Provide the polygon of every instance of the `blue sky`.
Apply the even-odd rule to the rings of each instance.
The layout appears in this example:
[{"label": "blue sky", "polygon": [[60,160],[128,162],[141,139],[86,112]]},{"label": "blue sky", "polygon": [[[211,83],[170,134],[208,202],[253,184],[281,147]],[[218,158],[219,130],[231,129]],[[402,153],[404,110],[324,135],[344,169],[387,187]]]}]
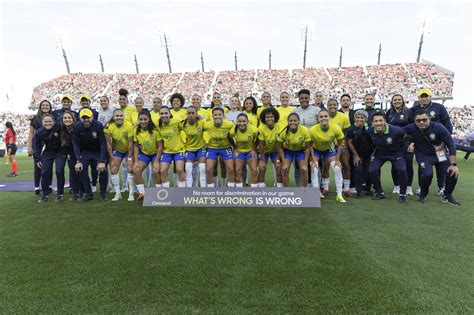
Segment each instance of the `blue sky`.
[{"label": "blue sky", "polygon": [[[61,34],[70,63],[72,72],[100,72],[98,54],[102,53],[106,72],[119,72],[134,73],[133,55],[137,54],[141,73],[168,72],[164,48],[160,44],[160,36],[166,31],[171,43],[170,50],[174,72],[200,70],[200,51],[204,53],[206,70],[220,70],[233,69],[234,51],[238,51],[239,69],[268,68],[268,50],[272,49],[272,68],[301,68],[303,52],[302,31],[305,24],[310,26],[310,41],[308,47],[307,66],[334,67],[338,66],[339,48],[344,47],[343,66],[377,64],[378,43],[382,43],[382,63],[413,62],[416,58],[423,16],[428,19],[428,31],[425,35],[422,57],[455,72],[454,104],[474,104],[472,97],[472,5],[468,2],[377,2],[373,1],[365,2],[281,2],[276,1],[248,2],[237,1],[201,2],[113,2],[109,1],[91,2],[19,2],[3,1],[1,5],[1,65],[0,104],[18,109],[28,105],[33,87],[66,72],[64,62],[56,46],[55,34]],[[10,95],[10,103],[5,100],[6,92]]]}]

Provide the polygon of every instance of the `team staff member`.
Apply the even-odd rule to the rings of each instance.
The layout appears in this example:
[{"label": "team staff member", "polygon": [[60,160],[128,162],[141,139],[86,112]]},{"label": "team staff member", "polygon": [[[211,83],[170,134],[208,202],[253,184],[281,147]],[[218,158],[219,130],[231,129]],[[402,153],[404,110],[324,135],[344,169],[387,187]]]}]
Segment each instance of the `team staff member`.
[{"label": "team staff member", "polygon": [[80,173],[79,175],[84,193],[80,201],[85,202],[93,200],[92,190],[89,179],[88,170],[89,166],[97,165],[96,168],[99,173],[100,193],[100,197],[102,201],[107,201],[106,192],[108,180],[107,164],[108,160],[107,155],[106,142],[102,124],[93,118],[93,114],[90,109],[84,108],[79,112],[80,120],[74,127],[73,140],[74,151],[77,161],[75,167],[76,171]]},{"label": "team staff member", "polygon": [[330,123],[329,115],[328,111],[323,109],[319,112],[318,117],[319,124],[311,127],[309,131],[312,143],[312,149],[310,153],[311,165],[312,187],[319,188],[318,169],[318,160],[323,159],[325,164],[329,164],[333,170],[335,175],[335,180],[337,192],[336,201],[343,203],[346,202],[342,195],[343,181],[340,158],[343,145],[344,145],[344,134],[338,125]]},{"label": "team staff member", "polygon": [[[402,127],[414,123],[414,116],[412,111],[406,107],[405,102],[403,96],[399,94],[395,94],[391,100],[391,108],[386,112],[387,122],[391,125]],[[413,195],[412,185],[414,172],[413,169],[413,152],[408,152],[409,141],[405,140],[403,144],[403,151],[404,157],[406,164],[408,180],[407,185],[407,195]],[[393,193],[399,193],[400,190],[398,177],[396,171],[392,166],[391,172],[394,185]]]},{"label": "team staff member", "polygon": [[111,120],[104,126],[104,132],[107,145],[107,151],[109,155],[110,163],[111,180],[115,193],[115,195],[112,201],[117,201],[121,199],[119,172],[120,165],[125,157],[127,162],[127,178],[126,178],[129,188],[130,193],[129,196],[130,201],[134,201],[133,162],[133,134],[134,128],[129,122],[124,120],[124,113],[122,109],[116,109]]},{"label": "team staff member", "polygon": [[236,187],[243,187],[243,175],[242,177],[243,169],[247,163],[249,167],[251,176],[250,180],[251,187],[257,187],[257,155],[255,147],[258,134],[258,130],[255,126],[250,126],[248,122],[248,117],[243,112],[237,116],[237,125],[234,130],[235,134],[234,138],[236,151],[235,156],[235,177]]},{"label": "team staff member", "polygon": [[[151,163],[153,164],[153,172],[158,183],[159,171],[160,164],[157,159],[157,153],[162,142],[157,140],[159,135],[151,119],[149,112],[146,110],[142,110],[138,116],[139,123],[134,134],[134,167],[133,171],[134,177],[134,181],[137,187],[139,193],[138,200],[144,200],[145,189],[142,174],[144,169]],[[132,201],[130,197],[128,201]]]},{"label": "team staff member", "polygon": [[[37,130],[42,127],[42,119],[43,115],[48,114],[52,114],[52,107],[51,103],[47,100],[42,100],[39,105],[39,108],[36,114],[30,121],[29,133],[28,140],[28,156],[33,156],[33,138],[36,131]],[[33,159],[34,169],[34,184],[35,194],[38,195],[40,194],[40,188],[41,170]],[[75,117],[77,115],[72,115]]]},{"label": "team staff member", "polygon": [[170,109],[166,107],[162,107],[160,110],[160,118],[159,123],[156,129],[158,133],[157,141],[162,142],[162,145],[158,148],[157,159],[159,159],[160,169],[160,174],[163,187],[170,187],[169,176],[169,169],[172,161],[175,167],[178,179],[177,183],[177,187],[186,187],[185,170],[185,162],[186,158],[185,151],[185,144],[183,141],[181,134],[180,118],[176,118],[171,115]]},{"label": "team staff member", "polygon": [[364,98],[364,102],[365,108],[363,109],[367,112],[368,116],[367,123],[370,128],[372,121],[372,116],[374,112],[381,111],[381,110],[375,108],[375,99],[373,94],[366,94]]},{"label": "team staff member", "polygon": [[5,140],[7,156],[11,166],[11,171],[8,176],[9,177],[14,177],[18,176],[18,169],[17,162],[15,158],[16,153],[17,149],[16,140],[16,133],[14,129],[13,124],[10,122],[6,122],[5,126],[6,128]]},{"label": "team staff member", "polygon": [[206,144],[203,136],[204,130],[205,118],[201,118],[195,106],[192,105],[187,108],[187,117],[184,121],[180,123],[180,128],[186,135],[185,147],[186,151],[185,153],[186,157],[185,169],[186,187],[194,187],[195,178],[199,174],[194,172],[194,166],[197,162],[199,169],[200,187],[206,187],[206,166],[205,162],[206,158]]},{"label": "team staff member", "polygon": [[70,112],[65,112],[62,116],[60,135],[60,140],[61,146],[58,158],[55,159],[56,169],[60,172],[59,177],[57,173],[58,185],[58,195],[62,196],[64,185],[60,181],[64,182],[64,171],[66,163],[67,163],[69,171],[69,177],[70,189],[72,190],[73,196],[68,200],[73,201],[78,201],[81,187],[79,178],[75,170],[76,159],[73,146],[73,136],[74,126],[76,122],[74,115]]},{"label": "team staff member", "polygon": [[62,114],[65,112],[72,112],[75,117],[76,121],[77,120],[79,119],[78,112],[74,111],[71,109],[73,101],[72,102],[72,97],[68,95],[64,95],[61,99],[62,108],[60,109],[54,110],[52,113],[54,117],[55,121],[61,121]]},{"label": "team staff member", "polygon": [[310,153],[310,146],[311,140],[309,130],[300,124],[300,119],[297,113],[293,112],[288,117],[288,124],[280,133],[277,139],[279,146],[279,154],[282,161],[282,179],[284,188],[289,186],[289,172],[293,159],[299,166],[301,177],[301,186],[306,187],[308,183],[308,161]]},{"label": "team staff member", "polygon": [[94,120],[98,120],[98,113],[95,109],[91,108],[91,99],[89,95],[85,94],[86,95],[82,95],[79,100],[80,100],[81,110],[86,108],[92,111]]},{"label": "team staff member", "polygon": [[405,161],[403,157],[402,147],[405,136],[405,131],[399,127],[386,124],[385,115],[381,112],[375,112],[372,116],[372,127],[368,128],[368,133],[375,147],[369,166],[369,172],[371,180],[376,190],[376,194],[372,199],[377,200],[384,199],[385,197],[381,184],[380,174],[381,172],[381,168],[386,161],[390,161],[396,170],[400,181],[400,190],[399,203],[407,203],[406,195],[407,177]]},{"label": "team staff member", "polygon": [[354,179],[356,188],[357,198],[361,197],[364,190],[366,195],[372,196],[371,189],[371,182],[368,173],[370,158],[374,150],[374,147],[371,141],[371,139],[367,131],[366,123],[368,115],[364,110],[359,110],[355,112],[354,117],[355,123],[346,132],[346,136],[347,146],[351,151],[353,159]]},{"label": "team staff member", "polygon": [[279,123],[280,119],[279,112],[272,107],[262,111],[260,115],[260,125],[258,128],[258,144],[259,150],[258,173],[258,187],[265,187],[266,166],[270,158],[275,168],[276,182],[277,187],[283,187],[281,171],[281,161],[279,155],[277,138],[282,128],[282,127]]},{"label": "team staff member", "polygon": [[421,192],[418,201],[422,203],[426,203],[429,189],[433,176],[433,171],[432,167],[435,166],[439,178],[441,172],[446,173],[444,185],[445,189],[443,198],[443,202],[453,205],[460,205],[460,202],[455,199],[452,194],[457,183],[459,172],[456,163],[456,150],[454,142],[448,130],[442,124],[431,121],[428,112],[424,110],[420,110],[415,113],[415,124],[410,124],[404,128],[407,133],[413,142],[410,146],[410,151],[414,151],[418,163]]},{"label": "team staff member", "polygon": [[[49,188],[52,182],[53,170],[53,165],[56,159],[57,160],[61,154],[60,149],[61,145],[60,136],[61,127],[59,124],[55,124],[53,115],[47,114],[43,115],[42,123],[43,127],[39,128],[35,134],[34,139],[34,161],[41,170],[41,186],[42,190],[41,197],[38,201],[40,203],[48,201],[48,197],[50,192]],[[61,173],[56,160],[56,174],[58,187],[58,193],[57,191],[56,201],[63,201],[64,179],[64,164]]]},{"label": "team staff member", "polygon": [[234,155],[233,148],[234,124],[224,118],[225,115],[223,107],[214,107],[212,110],[212,121],[207,121],[204,125],[204,129],[206,133],[208,141],[208,147],[206,155],[206,165],[207,187],[215,187],[214,178],[214,170],[220,156],[225,166],[228,181],[227,184],[228,187],[235,187],[235,181]]}]

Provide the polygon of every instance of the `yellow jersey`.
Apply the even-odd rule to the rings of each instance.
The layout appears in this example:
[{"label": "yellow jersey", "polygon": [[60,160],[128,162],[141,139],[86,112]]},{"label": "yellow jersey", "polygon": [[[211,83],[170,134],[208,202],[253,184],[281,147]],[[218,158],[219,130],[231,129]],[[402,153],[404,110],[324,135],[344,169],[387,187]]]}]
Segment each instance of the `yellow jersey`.
[{"label": "yellow jersey", "polygon": [[112,140],[112,149],[117,151],[121,153],[125,153],[129,151],[128,150],[129,138],[134,138],[134,129],[130,122],[124,120],[124,122],[119,128],[114,122],[107,124],[104,129],[104,133],[110,136]]},{"label": "yellow jersey", "polygon": [[181,108],[177,111],[174,109],[170,109],[170,112],[174,119],[179,119],[179,121],[182,121],[187,118],[187,113],[186,109],[182,108]]},{"label": "yellow jersey", "polygon": [[156,112],[153,110],[151,110],[150,113],[151,118],[153,123],[154,123],[155,127],[158,126],[160,115],[159,111],[157,112]]},{"label": "yellow jersey", "polygon": [[244,111],[243,113],[245,113],[247,115],[248,119],[248,125],[255,127],[258,127],[260,123],[259,118],[260,117],[256,114],[254,114],[251,112]]},{"label": "yellow jersey", "polygon": [[319,151],[327,151],[325,150],[335,151],[335,145],[337,145],[339,141],[344,140],[344,134],[339,126],[335,124],[329,123],[329,130],[322,130],[320,123],[310,128],[310,133],[311,139],[313,143],[313,148]]},{"label": "yellow jersey", "polygon": [[342,130],[343,131],[344,131],[351,126],[349,118],[349,115],[339,112],[338,111],[334,117],[330,117],[329,115],[330,123],[338,125]]},{"label": "yellow jersey", "polygon": [[258,140],[264,143],[264,153],[273,153],[278,152],[278,144],[277,139],[280,132],[283,129],[282,126],[278,123],[274,125],[273,129],[270,129],[267,125],[263,124],[261,124],[258,128]]},{"label": "yellow jersey", "polygon": [[263,105],[257,108],[257,116],[259,117],[261,112],[265,109],[268,108],[273,107],[269,105],[267,106],[263,106]]},{"label": "yellow jersey", "polygon": [[197,111],[198,116],[202,119],[200,120],[206,121],[204,120],[209,120],[209,113],[207,109],[201,108]]},{"label": "yellow jersey", "polygon": [[134,142],[138,142],[141,152],[142,152],[147,155],[153,155],[157,154],[158,144],[158,138],[159,136],[158,131],[154,130],[151,134],[148,130],[144,129],[140,129],[139,133],[134,132]]},{"label": "yellow jersey", "polygon": [[162,126],[155,126],[158,131],[158,141],[163,141],[163,152],[165,153],[172,154],[182,152],[184,152],[185,148],[184,142],[181,136],[180,121],[173,118],[168,125],[162,124]]},{"label": "yellow jersey", "polygon": [[[208,121],[212,121],[213,120],[212,115],[212,109],[214,108],[209,108],[205,111],[207,111],[207,119]],[[224,113],[224,117],[225,119],[225,114],[230,110],[226,107],[221,106],[222,109],[223,107]]]},{"label": "yellow jersey", "polygon": [[132,124],[132,126],[137,126],[133,124],[132,117],[134,113],[137,113],[138,116],[138,113],[135,107],[130,105],[129,104],[126,108],[122,109],[124,113],[124,119]]},{"label": "yellow jersey", "polygon": [[180,129],[184,132],[186,136],[185,145],[185,149],[189,151],[195,151],[205,147],[206,144],[203,135],[204,131],[204,127],[205,121],[201,119],[195,122],[197,123],[192,125],[188,123],[184,124],[184,121],[180,123]]},{"label": "yellow jersey", "polygon": [[226,149],[231,147],[231,143],[230,138],[234,136],[235,132],[234,131],[235,125],[231,121],[227,120],[223,120],[223,124],[219,127],[215,127],[214,121],[206,121],[204,125],[204,129],[207,134],[209,139],[208,144],[208,148],[219,149]]},{"label": "yellow jersey", "polygon": [[256,127],[248,125],[246,131],[244,132],[240,131],[237,127],[237,129],[234,136],[236,149],[240,152],[244,153],[249,152],[255,147],[255,143],[258,137],[258,130]]},{"label": "yellow jersey", "polygon": [[298,125],[298,129],[294,132],[286,128],[281,131],[278,137],[278,142],[283,143],[283,147],[288,150],[293,151],[301,151],[305,149],[307,143],[311,142],[311,138],[308,129],[302,125]]},{"label": "yellow jersey", "polygon": [[276,109],[278,112],[280,116],[279,119],[279,123],[283,125],[285,128],[288,123],[288,115],[294,111],[296,107],[292,106],[284,107],[278,106],[280,107],[276,107]]}]

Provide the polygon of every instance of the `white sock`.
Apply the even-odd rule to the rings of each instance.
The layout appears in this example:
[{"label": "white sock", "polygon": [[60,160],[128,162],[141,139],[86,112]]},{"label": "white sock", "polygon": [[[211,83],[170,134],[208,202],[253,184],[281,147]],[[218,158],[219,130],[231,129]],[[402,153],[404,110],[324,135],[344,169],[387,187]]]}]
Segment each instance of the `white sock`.
[{"label": "white sock", "polygon": [[[198,187],[198,183],[199,165],[201,163],[195,162],[193,163],[192,174],[193,181],[192,183],[192,187]],[[204,162],[203,164],[205,165]]]},{"label": "white sock", "polygon": [[134,192],[135,183],[134,185],[134,178],[133,174],[128,173],[126,177],[127,178],[127,182],[129,187],[129,192],[132,196]]},{"label": "white sock", "polygon": [[240,187],[238,188],[243,187],[243,183],[235,183],[235,187]]},{"label": "white sock", "polygon": [[169,181],[167,182],[162,183],[162,187],[170,187],[170,182]]},{"label": "white sock", "polygon": [[138,191],[140,194],[144,194],[145,190],[144,184],[137,184],[136,186],[138,190]]},{"label": "white sock", "polygon": [[205,163],[199,163],[199,177],[200,185],[201,187],[205,187],[207,186],[206,175],[206,167]]},{"label": "white sock", "polygon": [[278,183],[277,181],[276,187],[283,187],[283,184],[282,183]]},{"label": "white sock", "polygon": [[[122,187],[125,188],[127,183],[129,183],[128,180],[128,172],[126,163],[126,159],[123,159],[122,164]],[[130,190],[130,184],[129,186],[129,192]],[[132,181],[133,183],[133,180]]]},{"label": "white sock", "polygon": [[259,182],[258,184],[258,188],[259,187],[263,188],[267,186],[266,185],[264,182]]},{"label": "white sock", "polygon": [[186,187],[186,181],[178,181],[178,183],[177,187]]},{"label": "white sock", "polygon": [[156,189],[157,188],[161,188],[162,186],[162,184],[155,184]]},{"label": "white sock", "polygon": [[[342,194],[343,186],[343,182],[342,171],[340,167],[338,166],[336,166],[336,162],[334,161],[333,160],[330,164],[332,169],[333,169],[335,175],[335,179],[336,187],[337,194]],[[348,180],[348,185],[349,187],[350,180]]]},{"label": "white sock", "polygon": [[258,183],[253,184],[252,182],[250,185],[250,187],[254,187],[254,188],[258,187]]},{"label": "white sock", "polygon": [[215,179],[213,180],[214,182],[214,187],[218,187],[218,177],[216,176],[212,179]]},{"label": "white sock", "polygon": [[313,188],[318,188],[319,186],[319,173],[317,168],[315,168],[311,170],[311,183]]},{"label": "white sock", "polygon": [[349,188],[350,184],[350,180],[348,180],[344,179],[343,182],[343,186],[344,190],[345,188]]},{"label": "white sock", "polygon": [[[225,187],[226,185],[226,178],[221,178],[220,185],[221,183],[221,187]],[[235,187],[233,186],[227,186],[230,187]]]},{"label": "white sock", "polygon": [[329,189],[329,178],[324,178],[322,179],[323,189]]},{"label": "white sock", "polygon": [[212,184],[207,184],[207,187],[215,187],[214,184],[215,183],[210,183]]},{"label": "white sock", "polygon": [[186,187],[192,187],[193,181],[193,163],[191,162],[186,162],[185,165],[185,183]]},{"label": "white sock", "polygon": [[235,183],[233,182],[228,182],[227,185],[227,187],[235,187]]},{"label": "white sock", "polygon": [[110,178],[116,194],[120,193],[119,175],[117,174],[112,174]]}]

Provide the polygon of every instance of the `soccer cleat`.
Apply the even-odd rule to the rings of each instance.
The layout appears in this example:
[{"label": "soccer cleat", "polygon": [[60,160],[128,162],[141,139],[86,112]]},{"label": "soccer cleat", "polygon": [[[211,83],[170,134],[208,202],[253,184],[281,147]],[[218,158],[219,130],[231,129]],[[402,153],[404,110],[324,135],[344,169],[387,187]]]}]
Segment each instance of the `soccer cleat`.
[{"label": "soccer cleat", "polygon": [[35,189],[34,193],[35,191],[35,195],[40,195],[41,190],[39,189]]},{"label": "soccer cleat", "polygon": [[91,190],[93,194],[94,193],[97,191],[97,186],[91,186]]},{"label": "soccer cleat", "polygon": [[88,201],[92,201],[93,199],[93,195],[89,194],[84,194],[80,200],[81,203],[88,202]]},{"label": "soccer cleat", "polygon": [[373,198],[372,196],[372,200],[378,200],[385,199],[385,196],[383,192],[381,193],[377,193]]},{"label": "soccer cleat", "polygon": [[118,194],[117,192],[112,200],[113,201],[118,201],[123,198],[122,197],[122,196],[120,192],[118,192]]},{"label": "soccer cleat", "polygon": [[402,203],[408,203],[408,201],[405,195],[400,195],[399,198],[399,202]]},{"label": "soccer cleat", "polygon": [[141,193],[141,195],[140,193],[137,199],[139,201],[143,201],[144,199],[144,194]]},{"label": "soccer cleat", "polygon": [[328,188],[324,188],[322,192],[323,195],[328,195],[329,193],[329,189]]},{"label": "soccer cleat", "polygon": [[397,194],[401,193],[400,192],[400,186],[394,186],[392,193]]},{"label": "soccer cleat", "polygon": [[407,186],[406,192],[406,196],[407,195],[413,196],[413,191],[412,186]]},{"label": "soccer cleat", "polygon": [[443,198],[443,203],[447,203],[451,205],[461,205],[461,203],[455,199],[452,195],[444,195]]},{"label": "soccer cleat", "polygon": [[100,201],[104,202],[107,201],[108,201],[108,199],[106,195],[107,194],[100,194]]},{"label": "soccer cleat", "polygon": [[417,201],[424,204],[425,203],[427,202],[427,197],[425,196],[419,196],[418,200]]},{"label": "soccer cleat", "polygon": [[56,202],[60,202],[64,201],[63,195],[58,194],[57,196],[56,194]]},{"label": "soccer cleat", "polygon": [[79,195],[75,194],[69,198],[69,201],[76,201],[80,200]]},{"label": "soccer cleat", "polygon": [[134,201],[135,201],[134,195],[133,194],[129,194],[127,201],[131,201],[129,202]]},{"label": "soccer cleat", "polygon": [[42,196],[38,201],[38,203],[44,203],[48,201],[48,196]]},{"label": "soccer cleat", "polygon": [[6,176],[8,177],[12,177],[13,173],[11,172]]},{"label": "soccer cleat", "polygon": [[342,203],[346,203],[346,201],[343,196],[342,194],[337,194],[336,199],[336,201]]},{"label": "soccer cleat", "polygon": [[368,190],[369,191],[365,191],[365,195],[371,197],[375,196],[374,195],[372,191]]},{"label": "soccer cleat", "polygon": [[352,195],[351,190],[350,192],[350,188],[344,188],[343,192],[344,196],[349,197],[353,196]]},{"label": "soccer cleat", "polygon": [[12,176],[10,177],[16,177],[19,175],[16,173],[12,173]]}]

